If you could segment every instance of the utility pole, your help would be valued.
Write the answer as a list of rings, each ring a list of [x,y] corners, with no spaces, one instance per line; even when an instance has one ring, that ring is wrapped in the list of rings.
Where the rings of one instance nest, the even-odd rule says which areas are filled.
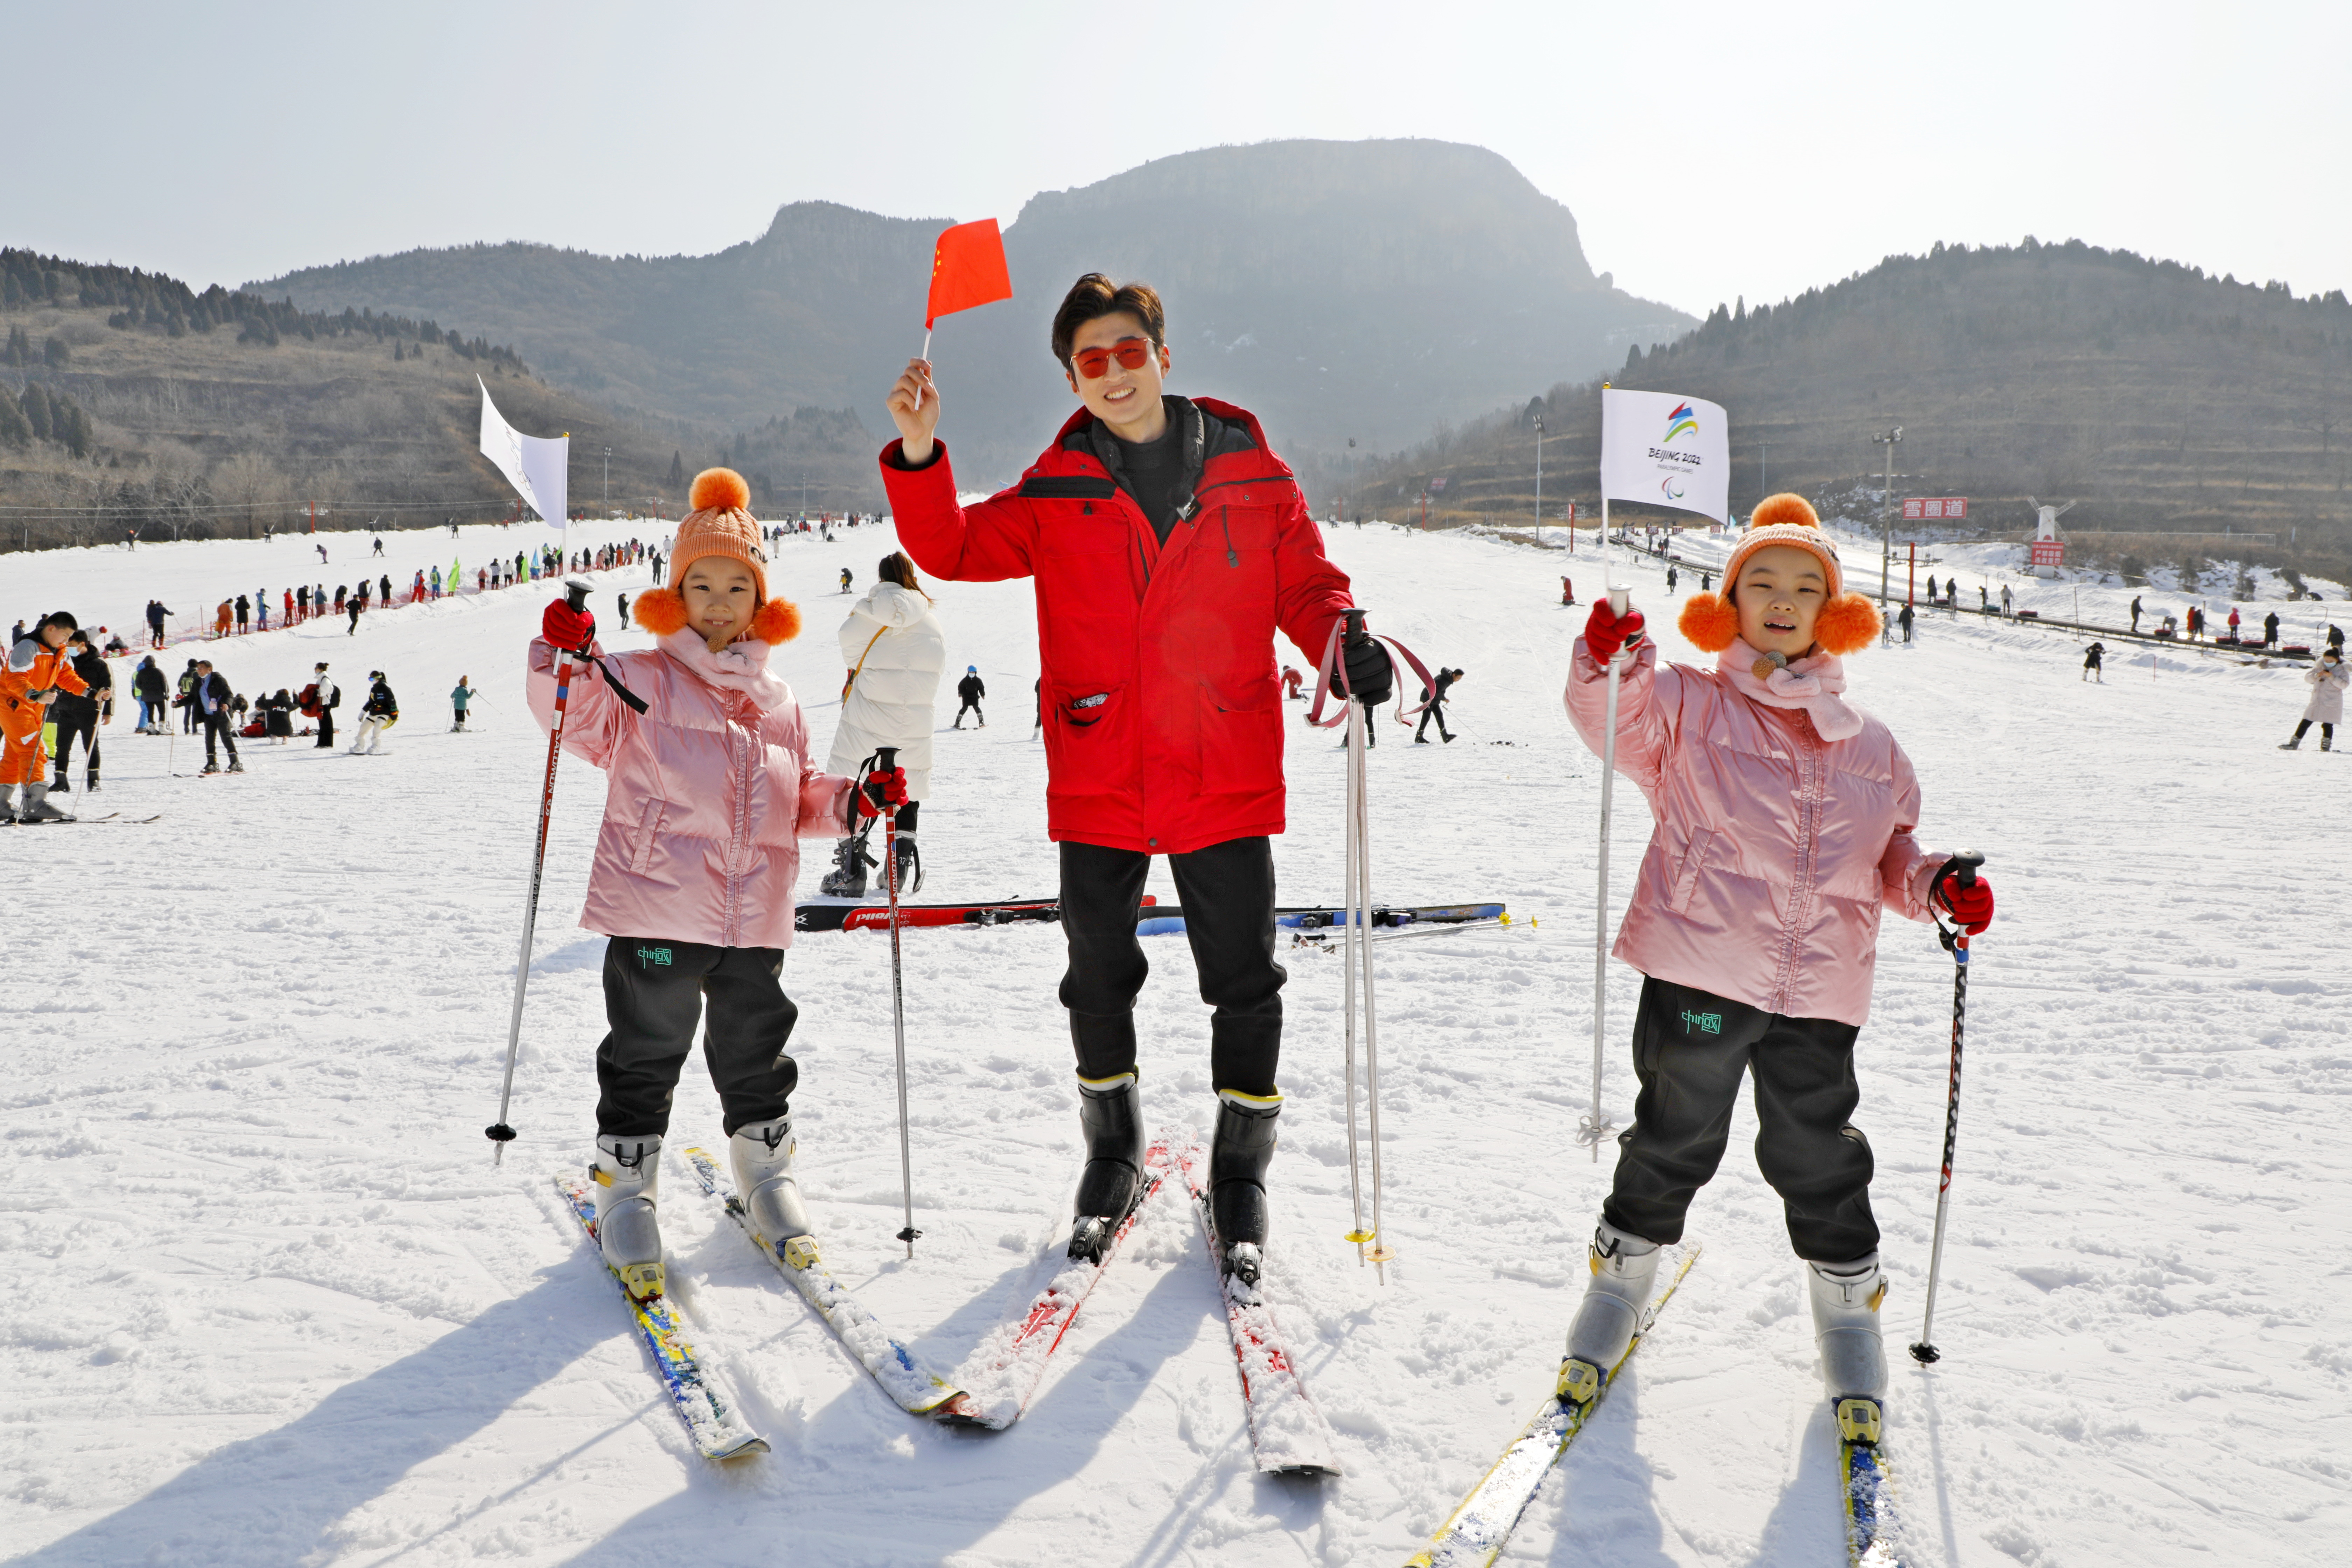
[[[1759,496],[1769,495],[1769,442],[1759,442]]]
[[[1872,437],[1874,444],[1883,445],[1885,449],[1885,487],[1882,499],[1882,521],[1884,533],[1882,555],[1882,581],[1880,596],[1882,606],[1888,601],[1891,575],[1891,554],[1893,513],[1892,479],[1895,451],[1902,437],[1902,427],[1898,426],[1884,435]],[[1891,641],[1885,618],[1882,614],[1882,646]]]
[[[603,504],[604,511],[609,515],[609,462],[612,449],[606,445],[603,449],[604,468],[603,488]]]
[[[1541,544],[1541,531],[1544,521],[1541,501],[1541,462],[1544,426],[1543,417],[1539,415],[1535,418],[1536,447],[1535,510],[1538,544]]]

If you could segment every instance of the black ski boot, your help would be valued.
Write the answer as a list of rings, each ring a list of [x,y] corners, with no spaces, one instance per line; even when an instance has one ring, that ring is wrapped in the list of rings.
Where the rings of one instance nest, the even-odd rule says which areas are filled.
[[[876,863],[865,853],[865,841],[862,835],[853,835],[836,841],[835,853],[835,868],[821,879],[820,890],[824,896],[854,899],[865,897],[866,868]]]
[[[1209,1183],[1211,1216],[1222,1254],[1220,1270],[1253,1286],[1259,1280],[1269,1215],[1264,1180],[1276,1142],[1276,1125],[1281,1108],[1280,1096],[1260,1097],[1228,1089],[1220,1092],[1218,1114],[1210,1156]]]
[[[1142,1190],[1141,1169],[1145,1149],[1137,1075],[1130,1071],[1099,1082],[1079,1079],[1081,1123],[1088,1161],[1082,1173],[1074,1207],[1075,1220],[1067,1254],[1070,1260],[1102,1261],[1118,1229],[1134,1207]]]

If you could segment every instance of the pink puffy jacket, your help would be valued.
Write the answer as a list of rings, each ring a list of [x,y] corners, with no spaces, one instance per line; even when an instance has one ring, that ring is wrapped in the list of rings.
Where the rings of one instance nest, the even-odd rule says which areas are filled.
[[[1868,1014],[1882,906],[1926,921],[1929,884],[1948,856],[1922,850],[1913,837],[1921,795],[1909,762],[1883,722],[1864,712],[1860,734],[1834,742],[1822,741],[1809,714],[1769,706],[1737,689],[1726,674],[1677,665],[1658,668],[1655,645],[1644,645],[1621,679],[1617,766],[1647,797],[1656,824],[1613,952],[1643,973],[1784,1016],[1864,1025]],[[1599,755],[1605,726],[1606,670],[1577,639],[1565,705],[1580,737]]]
[[[785,948],[793,943],[799,838],[845,834],[856,783],[810,766],[804,717],[788,685],[765,670],[767,645],[747,639],[715,656],[690,630],[663,637],[657,648],[610,657],[618,676],[648,707],[642,716],[629,710],[593,669],[572,663],[563,730],[564,748],[608,772],[610,784],[581,926],[612,936],[660,938],[728,947]],[[551,726],[555,699],[554,648],[535,637],[529,654],[528,700],[543,728]]]

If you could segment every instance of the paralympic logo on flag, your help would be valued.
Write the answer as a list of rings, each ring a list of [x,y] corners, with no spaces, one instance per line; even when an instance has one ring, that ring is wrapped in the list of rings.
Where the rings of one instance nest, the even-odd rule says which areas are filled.
[[[1677,405],[1667,416],[1667,426],[1660,445],[1669,444],[1679,436],[1686,433],[1696,436],[1699,428],[1696,417],[1689,403],[1682,402]]]

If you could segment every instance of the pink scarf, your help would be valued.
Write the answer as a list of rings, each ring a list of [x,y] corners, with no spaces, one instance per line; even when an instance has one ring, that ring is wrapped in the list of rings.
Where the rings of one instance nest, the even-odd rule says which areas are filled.
[[[742,691],[765,713],[793,700],[790,685],[766,670],[770,646],[756,639],[744,638],[714,654],[705,640],[688,626],[659,638],[657,645],[710,685]]]
[[[1839,742],[1860,733],[1864,724],[1861,713],[1840,700],[1847,685],[1839,658],[1826,654],[1798,659],[1759,679],[1753,668],[1764,656],[1737,637],[1718,657],[1718,672],[1740,692],[1761,704],[1785,710],[1801,710],[1809,715],[1818,734],[1826,742]]]

